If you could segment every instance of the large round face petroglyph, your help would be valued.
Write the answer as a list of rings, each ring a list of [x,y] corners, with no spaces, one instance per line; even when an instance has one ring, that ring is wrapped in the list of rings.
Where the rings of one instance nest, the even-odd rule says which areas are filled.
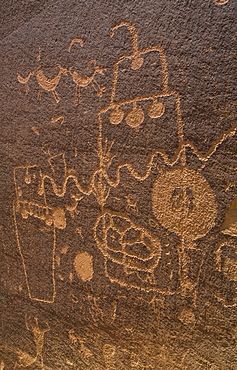
[[[214,193],[205,178],[200,173],[186,167],[178,167],[167,171],[158,177],[154,184],[152,194],[152,199],[153,213],[161,224],[166,228],[176,233],[180,236],[187,239],[194,240],[203,236],[213,227],[216,215],[216,205]]]

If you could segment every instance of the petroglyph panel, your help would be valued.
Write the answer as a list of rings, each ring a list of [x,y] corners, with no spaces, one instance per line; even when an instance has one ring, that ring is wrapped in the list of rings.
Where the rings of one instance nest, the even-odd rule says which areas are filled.
[[[234,21],[236,12],[234,1],[182,1],[175,4],[170,0],[126,2],[95,2],[73,3],[63,0],[56,3],[42,1],[42,13],[32,12],[32,18],[19,26],[14,17],[21,19],[21,12],[26,12],[25,3],[3,5],[3,10],[9,8],[11,15],[3,11],[3,19],[8,18],[15,30],[2,40],[2,68],[3,84],[0,95],[2,101],[1,172],[2,184],[0,230],[1,298],[2,306],[0,348],[0,369],[122,369],[181,369],[232,370],[236,368],[236,286],[237,209],[236,102]],[[26,3],[34,9],[39,5]]]

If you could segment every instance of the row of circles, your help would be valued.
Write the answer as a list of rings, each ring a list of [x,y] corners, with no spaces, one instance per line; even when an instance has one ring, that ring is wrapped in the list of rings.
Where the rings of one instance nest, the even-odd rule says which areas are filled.
[[[127,124],[131,127],[135,128],[139,126],[143,123],[144,119],[144,113],[141,107],[137,106],[134,102],[132,108],[127,114],[125,120]],[[151,118],[157,118],[161,117],[164,113],[165,111],[165,107],[163,103],[159,101],[155,100],[149,105],[148,110],[148,116]],[[116,107],[110,112],[109,119],[111,124],[117,125],[122,122],[122,121],[124,117],[124,112],[120,107]]]

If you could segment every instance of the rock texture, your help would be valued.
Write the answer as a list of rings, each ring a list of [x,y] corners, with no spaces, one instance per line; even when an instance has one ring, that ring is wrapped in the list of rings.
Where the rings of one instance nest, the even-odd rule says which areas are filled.
[[[0,369],[71,369],[128,370],[132,369],[233,370],[237,368],[236,349],[237,299],[236,295],[237,241],[237,183],[236,38],[236,1],[198,0],[79,1],[36,1],[2,2],[1,61],[1,208],[0,212],[1,268],[1,314]]]

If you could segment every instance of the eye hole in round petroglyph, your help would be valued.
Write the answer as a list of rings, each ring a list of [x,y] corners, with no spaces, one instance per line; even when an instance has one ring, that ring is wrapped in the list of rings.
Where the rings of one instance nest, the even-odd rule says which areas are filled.
[[[192,189],[191,189],[187,187],[183,189],[178,187],[176,188],[174,188],[171,196],[170,201],[172,204],[172,208],[174,211],[177,210],[185,209],[189,210],[193,210],[194,206],[194,200],[193,193]]]

